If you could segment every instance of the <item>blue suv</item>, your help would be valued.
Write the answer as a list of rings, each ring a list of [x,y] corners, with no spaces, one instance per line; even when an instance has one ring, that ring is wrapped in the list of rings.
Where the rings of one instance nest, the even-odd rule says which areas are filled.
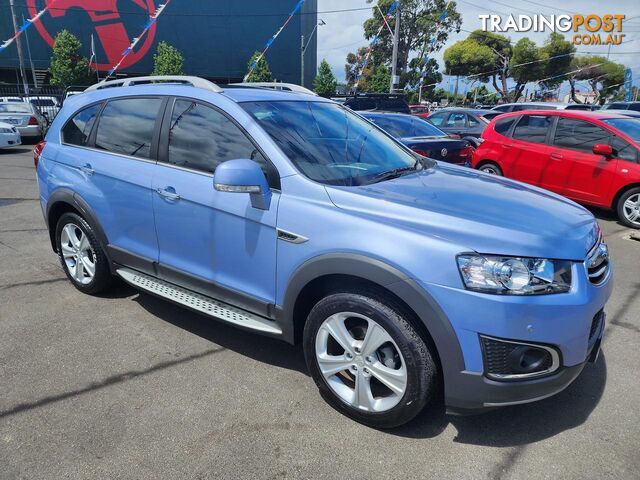
[[[579,205],[541,189],[419,156],[361,116],[330,100],[303,94],[256,88],[223,88],[196,77],[142,77],[99,84],[67,100],[35,154],[41,204],[53,247],[72,285],[89,295],[104,291],[116,276],[144,291],[244,329],[303,345],[307,366],[323,397],[336,409],[364,424],[382,428],[397,426],[414,418],[433,398],[443,398],[449,413],[467,413],[542,399],[565,389],[598,354],[605,322],[604,307],[612,291],[612,275],[607,248],[593,215]]]

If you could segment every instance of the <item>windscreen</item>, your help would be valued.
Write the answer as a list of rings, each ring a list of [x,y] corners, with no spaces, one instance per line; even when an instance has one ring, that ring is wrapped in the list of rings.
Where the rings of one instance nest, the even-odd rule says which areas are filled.
[[[603,119],[604,122],[619,130],[626,135],[635,141],[640,143],[640,119],[633,118],[625,119],[619,118],[621,119],[615,118],[617,119]]]
[[[333,103],[306,101],[243,102],[242,107],[251,114],[301,172],[314,181],[332,185],[356,186],[375,182],[380,175],[393,170],[412,168],[416,163],[416,157],[395,141],[370,123],[343,107]]]
[[[0,105],[0,113],[31,113],[32,111],[29,105],[22,103],[4,103]]]

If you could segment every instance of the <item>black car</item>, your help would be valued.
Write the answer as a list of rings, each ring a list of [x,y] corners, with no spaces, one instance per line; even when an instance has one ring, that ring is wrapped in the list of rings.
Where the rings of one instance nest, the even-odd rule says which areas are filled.
[[[488,110],[460,108],[450,108],[441,110],[430,115],[427,119],[445,133],[463,138],[466,137],[480,138],[481,134],[489,123],[490,119],[485,118],[485,115],[495,113]]]
[[[369,111],[392,112],[410,114],[411,110],[404,94],[386,94],[364,93],[345,97],[344,105],[355,111]]]
[[[467,140],[452,138],[428,122],[418,117],[405,114],[389,113],[360,112],[362,116],[371,121],[420,155],[434,159],[469,167],[474,149]]]
[[[601,108],[604,110],[629,110],[640,111],[640,101],[631,101],[627,102],[623,101],[614,102],[606,104]]]

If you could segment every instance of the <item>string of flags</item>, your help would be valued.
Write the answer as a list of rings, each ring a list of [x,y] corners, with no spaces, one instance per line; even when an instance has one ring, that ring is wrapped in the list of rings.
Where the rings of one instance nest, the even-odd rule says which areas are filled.
[[[251,64],[248,71],[243,80],[245,82],[246,82],[257,66],[259,62],[265,55],[268,50],[282,31],[284,30],[293,17],[304,4],[305,0],[299,0],[293,9],[284,23],[276,32],[266,43],[264,48],[255,60]]]
[[[449,5],[450,1],[448,1],[445,6],[441,13],[437,22],[436,22],[434,34],[431,40],[428,51],[420,58],[422,65],[421,69],[420,76],[417,87],[418,89],[423,86],[426,77],[427,71],[427,61],[430,55],[435,51],[435,47],[437,42],[438,34],[439,29],[443,26],[443,23],[446,18],[447,13],[447,9]]]
[[[22,34],[25,31],[35,22],[39,20],[42,15],[48,10],[53,7],[57,0],[53,0],[46,3],[45,7],[32,17],[28,19],[19,27],[17,32],[10,38],[1,44],[0,45],[0,53],[10,46],[13,42],[17,40]]]
[[[383,18],[383,21],[378,30],[370,42],[367,51],[363,57],[361,62],[358,66],[357,73],[355,79],[355,84],[356,89],[362,76],[362,74],[368,63],[373,48],[378,41],[381,33],[391,16],[394,12],[397,6],[398,2],[394,1],[390,6],[386,14]]]
[[[149,16],[149,18],[145,24],[143,29],[139,36],[134,38],[129,46],[122,52],[122,56],[120,60],[109,70],[106,76],[105,80],[109,79],[118,69],[127,56],[131,53],[138,43],[144,36],[169,4],[172,0],[166,0],[165,4],[160,4],[152,15]]]

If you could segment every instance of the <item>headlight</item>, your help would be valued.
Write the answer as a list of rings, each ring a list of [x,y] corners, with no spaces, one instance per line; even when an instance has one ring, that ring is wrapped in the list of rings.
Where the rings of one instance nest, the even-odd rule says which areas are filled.
[[[464,284],[467,289],[489,293],[518,295],[559,293],[570,291],[571,286],[571,262],[536,258],[489,256],[464,254],[458,256],[457,260]]]
[[[9,133],[13,133],[13,130],[10,128],[0,128],[0,133],[6,134]]]

